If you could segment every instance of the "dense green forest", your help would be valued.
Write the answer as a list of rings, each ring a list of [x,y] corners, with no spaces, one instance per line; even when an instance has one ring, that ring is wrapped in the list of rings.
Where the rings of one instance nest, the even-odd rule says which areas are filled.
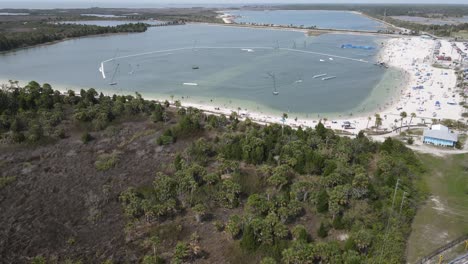
[[[66,24],[54,24],[46,22],[27,22],[20,25],[16,22],[0,22],[0,51],[4,51],[41,44],[52,42],[69,38],[79,37],[93,35],[115,33],[125,33],[142,32],[146,31],[149,25],[142,23],[132,23],[120,25],[113,27],[106,27],[90,25]],[[17,27],[22,28],[22,30],[18,30]]]
[[[224,261],[234,263],[246,262],[277,263],[404,263],[406,242],[416,209],[423,195],[414,185],[424,170],[416,156],[400,142],[389,138],[383,143],[372,142],[361,132],[356,138],[340,137],[320,123],[314,129],[304,128],[295,129],[277,124],[262,126],[248,120],[240,121],[235,111],[229,116],[210,115],[193,108],[183,108],[178,101],[171,105],[167,102],[146,101],[140,96],[102,95],[91,89],[61,94],[49,85],[32,82],[20,89],[13,83],[0,91],[0,131],[2,145],[32,146],[53,144],[70,136],[71,127],[77,126],[85,131],[81,136],[83,144],[94,141],[94,135],[125,120],[143,120],[159,126],[159,130],[140,131],[139,136],[146,133],[155,139],[143,144],[169,151],[170,162],[161,164],[160,169],[151,173],[152,183],[134,183],[121,188],[117,196],[122,210],[116,214],[126,222],[127,248],[145,248],[132,262],[151,263],[183,263],[201,260],[216,261],[216,251],[203,241],[223,237],[228,241],[223,247],[233,249],[222,256]],[[127,167],[122,157],[125,147],[139,137],[135,135],[120,144],[119,150],[97,156],[95,166],[100,178],[112,173],[121,163]],[[44,261],[50,257],[46,254],[40,254],[33,261]],[[92,262],[97,258],[82,252],[80,256]],[[195,231],[185,234],[183,226],[189,226]]]

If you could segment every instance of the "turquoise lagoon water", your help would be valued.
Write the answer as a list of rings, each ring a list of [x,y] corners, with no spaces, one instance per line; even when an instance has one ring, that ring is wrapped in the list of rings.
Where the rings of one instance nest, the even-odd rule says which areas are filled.
[[[45,82],[72,89],[93,87],[100,91],[123,93],[139,92],[147,97],[168,98],[171,94],[183,102],[204,103],[235,108],[240,107],[262,112],[275,113],[285,112],[296,113],[300,116],[314,116],[318,114],[339,114],[370,111],[379,107],[391,96],[400,73],[368,63],[324,55],[301,53],[300,51],[318,52],[374,62],[381,40],[374,37],[331,34],[309,37],[300,32],[203,25],[186,25],[152,28],[143,33],[81,38],[17,51],[0,55],[0,79]],[[375,46],[376,50],[340,49],[342,43]],[[101,61],[116,58],[104,64],[107,79],[103,79],[99,69]],[[325,73],[336,78],[324,81],[313,76]],[[269,75],[274,75],[279,95],[274,95],[273,78]],[[164,50],[173,50],[178,48],[186,48],[178,51],[154,52]],[[189,86],[182,83],[197,83],[199,86]],[[252,48],[252,53],[240,48]],[[108,85],[112,81],[118,82],[115,86]],[[296,51],[283,50],[295,47]]]
[[[384,29],[384,25],[376,21],[355,13],[344,11],[312,10],[267,10],[263,11],[243,10],[230,10],[225,12],[239,17],[234,21],[241,22],[263,24],[267,24],[303,26],[307,27],[316,26],[317,28],[334,29],[363,30],[374,31]]]

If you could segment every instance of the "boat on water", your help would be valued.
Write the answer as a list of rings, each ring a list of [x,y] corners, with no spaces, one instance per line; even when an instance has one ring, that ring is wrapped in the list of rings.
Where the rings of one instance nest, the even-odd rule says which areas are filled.
[[[276,81],[274,81],[274,88],[273,95],[279,95],[279,91],[278,93],[276,86]]]
[[[198,67],[200,66],[194,65],[193,64],[192,69],[196,70],[200,68]]]
[[[333,58],[329,58],[330,62],[331,61],[335,60]]]
[[[336,78],[336,76],[330,76],[322,78],[322,81],[328,80]]]
[[[324,62],[326,60],[320,59],[320,62]]]
[[[190,86],[198,86],[198,83],[183,83],[183,85]]]
[[[279,95],[279,92],[277,91],[276,82],[276,75],[274,73],[268,72],[267,74],[272,78],[273,84],[274,89],[272,93],[274,94],[272,95]]]
[[[314,80],[316,78],[318,78],[328,75],[326,73],[324,74],[320,74],[313,76]]]

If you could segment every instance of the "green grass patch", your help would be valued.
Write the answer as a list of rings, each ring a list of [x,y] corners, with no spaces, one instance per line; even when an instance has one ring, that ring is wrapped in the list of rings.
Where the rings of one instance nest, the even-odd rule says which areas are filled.
[[[16,180],[16,177],[14,176],[10,176],[8,177],[0,177],[0,189],[2,189]]]
[[[428,169],[423,175],[419,184],[421,188],[426,189],[429,194],[427,201],[418,210],[412,226],[412,232],[408,241],[407,252],[408,262],[413,263],[417,260],[433,251],[433,250],[462,235],[468,233],[468,154],[456,155],[448,156],[443,158],[426,155],[419,155],[421,160]]]
[[[463,147],[466,142],[468,138],[468,135],[464,134],[460,135],[459,134],[458,140]]]
[[[119,160],[119,153],[115,151],[113,153],[109,154],[103,154],[99,155],[95,163],[95,166],[98,171],[106,171],[116,166]]]
[[[463,39],[468,40],[468,30],[461,30],[457,32],[453,32],[452,35],[452,37],[460,38]]]

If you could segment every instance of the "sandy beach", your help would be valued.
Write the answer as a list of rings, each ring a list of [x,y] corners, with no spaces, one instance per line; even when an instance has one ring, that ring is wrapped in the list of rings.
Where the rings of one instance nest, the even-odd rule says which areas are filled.
[[[225,24],[233,24],[235,21],[235,16],[232,15],[224,11],[217,11],[218,14],[217,18],[221,18]]]
[[[454,70],[433,67],[435,60],[433,53],[437,41],[441,43],[440,51],[455,60],[459,59],[458,54],[447,40],[433,40],[420,37],[410,37],[406,38],[395,38],[385,41],[379,56],[379,61],[384,62],[391,67],[399,69],[405,72],[405,85],[397,88],[398,99],[391,101],[374,113],[332,120],[317,119],[302,119],[295,120],[290,116],[284,123],[294,127],[313,127],[321,120],[328,128],[341,129],[344,122],[350,122],[354,128],[349,130],[352,134],[375,125],[375,114],[379,114],[382,119],[382,124],[378,131],[390,131],[400,126],[400,112],[406,112],[408,117],[403,120],[403,125],[408,125],[410,121],[412,112],[417,116],[411,119],[411,125],[426,123],[432,123],[433,119],[440,120],[445,119],[460,120],[464,109],[459,104],[461,98],[455,88],[456,84],[456,76]],[[282,123],[281,117],[258,113],[248,109],[240,110],[241,116],[246,117],[260,123]],[[216,113],[228,115],[233,112],[238,112],[237,109],[210,106],[192,103],[182,102],[182,106],[189,106]],[[449,63],[445,63],[447,67]]]

